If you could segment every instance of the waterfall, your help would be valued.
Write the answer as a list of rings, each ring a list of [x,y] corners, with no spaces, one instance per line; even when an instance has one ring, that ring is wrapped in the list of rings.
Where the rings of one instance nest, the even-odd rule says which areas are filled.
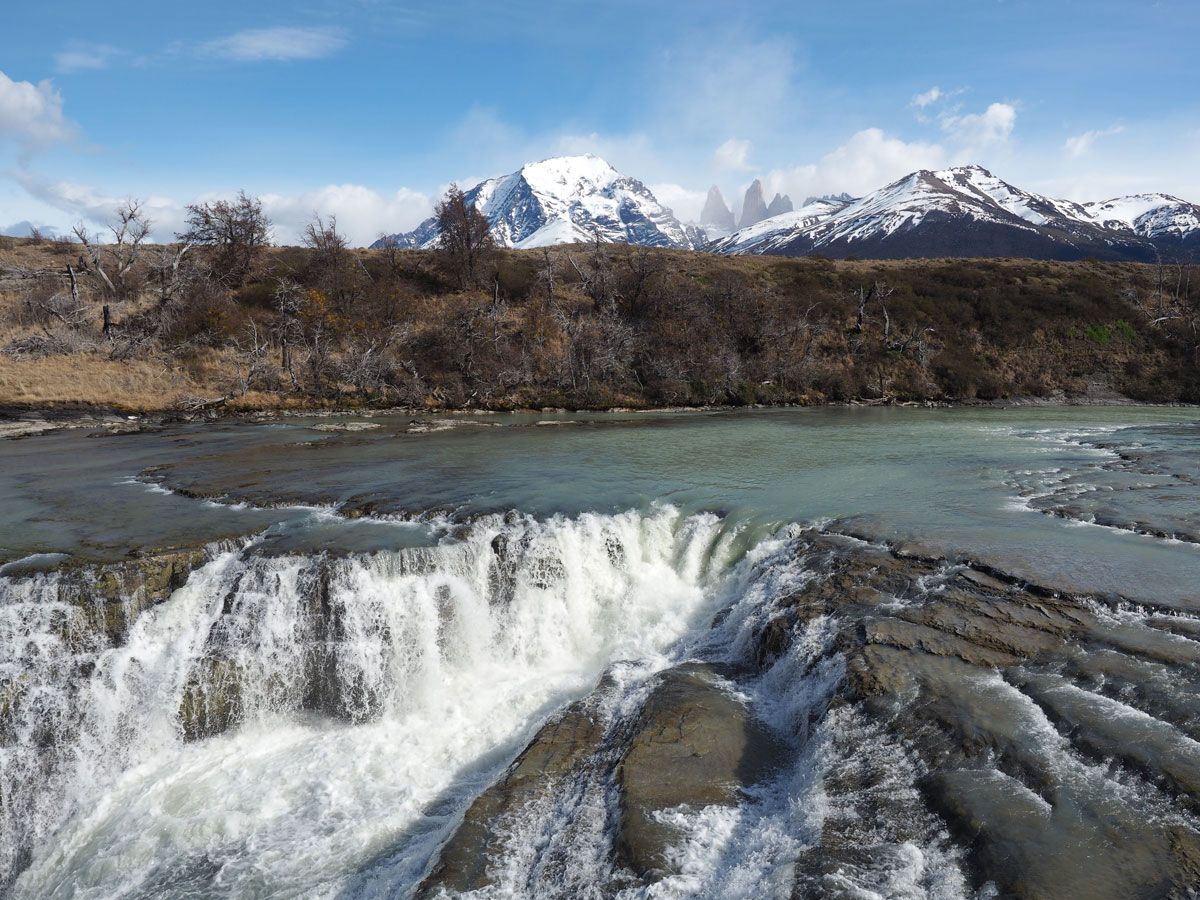
[[[210,559],[164,602],[139,614],[118,641],[95,628],[86,611],[87,588],[60,574],[0,579],[0,878],[19,897],[181,896],[205,884],[239,896],[332,896],[356,869],[406,843],[425,847],[450,827],[459,808],[492,777],[552,709],[589,690],[612,661],[638,658],[651,667],[719,601],[711,586],[735,556],[737,539],[711,514],[686,517],[671,507],[650,512],[536,520],[516,514],[481,518],[435,546],[344,557],[264,555],[258,541],[210,548]]]

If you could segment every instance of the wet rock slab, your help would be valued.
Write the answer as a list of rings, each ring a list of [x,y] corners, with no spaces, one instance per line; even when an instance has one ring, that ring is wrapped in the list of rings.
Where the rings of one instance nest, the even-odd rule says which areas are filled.
[[[603,786],[610,879],[596,897],[679,875],[679,849],[690,839],[674,813],[753,804],[753,785],[788,783],[771,777],[793,765],[811,765],[825,811],[817,834],[806,836],[791,865],[793,898],[897,896],[889,867],[920,883],[928,895],[970,893],[1037,900],[1195,897],[1200,889],[1200,643],[1200,612],[1131,608],[1120,600],[1027,583],[994,565],[936,558],[927,547],[885,545],[811,531],[798,535],[790,551],[814,576],[790,596],[771,598],[738,659],[686,663],[658,675],[634,712],[614,720],[601,715],[597,695],[569,708],[545,726],[504,776],[478,798],[432,868],[421,896],[472,891],[487,885],[513,839],[512,823],[586,779]],[[784,694],[811,690],[807,680],[828,661],[845,673],[794,735],[773,731],[761,722],[741,685],[773,679]],[[817,625],[829,632],[823,646],[808,646]],[[922,858],[923,876],[908,870]]]
[[[684,835],[663,814],[680,806],[695,810],[714,805],[737,806],[744,788],[757,783],[779,766],[784,749],[777,737],[755,720],[749,707],[733,695],[715,667],[693,662],[668,671],[643,706],[628,750],[625,754],[617,774],[620,790],[619,851],[636,874],[653,880],[678,871],[668,852]]]

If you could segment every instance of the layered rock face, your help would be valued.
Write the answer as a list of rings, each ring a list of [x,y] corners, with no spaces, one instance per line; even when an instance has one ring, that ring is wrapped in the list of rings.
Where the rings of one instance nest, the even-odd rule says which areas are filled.
[[[657,884],[691,887],[699,897],[734,878],[766,879],[795,898],[901,896],[915,882],[929,895],[1064,898],[1189,897],[1200,879],[1200,752],[1200,655],[1197,620],[1177,609],[1127,608],[1119,599],[1082,596],[1066,588],[1024,584],[990,563],[939,559],[918,547],[886,546],[839,534],[804,531],[751,584],[746,595],[761,597],[764,583],[791,585],[766,601],[726,609],[688,661],[661,672],[633,691],[606,677],[588,697],[551,719],[503,776],[477,799],[429,872],[418,897],[491,889],[542,896],[608,896]]]

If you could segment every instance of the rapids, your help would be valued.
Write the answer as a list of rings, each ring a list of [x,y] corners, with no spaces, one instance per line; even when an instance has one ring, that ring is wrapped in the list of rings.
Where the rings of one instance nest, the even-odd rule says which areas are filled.
[[[209,897],[987,897],[1194,896],[1200,876],[1200,593],[1200,458],[1193,410],[1104,409],[999,411],[843,410],[707,415],[446,419],[442,428],[385,419],[369,433],[329,433],[298,419],[96,438],[59,432],[0,447],[0,840],[0,883],[12,898]],[[1112,861],[1088,871],[1079,861],[1097,854]]]

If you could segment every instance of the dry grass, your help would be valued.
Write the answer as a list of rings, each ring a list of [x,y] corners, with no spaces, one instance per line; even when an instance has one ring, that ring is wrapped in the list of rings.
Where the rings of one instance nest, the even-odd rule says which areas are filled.
[[[34,360],[16,361],[0,355],[0,404],[85,404],[110,405],[141,411],[164,408],[192,396],[218,396],[220,392],[203,383],[197,383],[184,372],[166,370],[160,362],[146,360],[114,361],[99,353],[82,353]]]

